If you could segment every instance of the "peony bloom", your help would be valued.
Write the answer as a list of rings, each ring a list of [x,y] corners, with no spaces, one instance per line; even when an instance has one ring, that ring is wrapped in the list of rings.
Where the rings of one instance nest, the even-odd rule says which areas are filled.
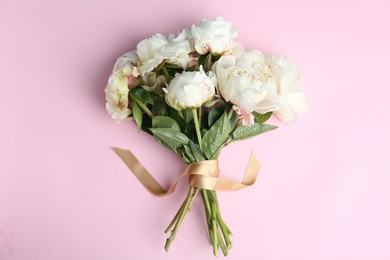
[[[213,69],[216,75],[218,83],[218,89],[221,96],[227,101],[232,103],[242,109],[248,114],[254,111],[261,113],[265,113],[279,108],[281,104],[277,92],[275,80],[270,75],[270,69],[266,66],[264,55],[258,51],[251,51],[244,53],[241,60],[232,55],[223,56],[214,64]]]
[[[226,51],[225,55],[230,55],[234,56],[236,60],[243,58],[243,57],[245,53],[245,49],[243,45],[237,42],[234,42],[231,49],[227,52]]]
[[[231,49],[233,44],[233,39],[237,38],[237,31],[231,24],[231,23],[226,21],[222,18],[218,18],[215,20],[210,21],[205,19],[197,25],[192,25],[190,38],[193,39],[196,51],[200,54],[205,54],[209,52],[216,54],[223,54]]]
[[[300,73],[298,69],[290,60],[283,56],[277,55],[266,58],[266,62],[271,70],[276,82],[278,96],[281,101],[281,106],[273,112],[285,123],[294,123],[297,118],[297,114],[301,113],[307,110],[307,101],[302,91],[301,81],[301,77]]]
[[[168,38],[160,34],[157,34],[150,38],[144,40],[137,44],[137,53],[141,61],[140,72],[142,76],[150,72],[163,62],[165,60],[169,63],[179,65],[181,68],[186,69],[189,62],[194,59],[194,58],[189,55],[194,51],[188,38],[188,34],[186,30],[183,30],[176,38],[174,34],[171,34]]]
[[[215,84],[212,79],[204,72],[202,66],[200,71],[195,71],[191,72],[189,71],[178,74],[173,78],[165,91],[166,92],[165,99],[168,105],[178,110],[187,109],[194,109],[199,107],[203,104],[212,99],[215,94]]]
[[[125,54],[118,58],[115,64],[113,72],[110,76],[105,90],[106,96],[106,109],[112,118],[119,122],[130,115],[131,111],[129,108],[129,90],[134,84],[136,79],[139,75],[136,65],[139,61],[137,54],[133,51]]]

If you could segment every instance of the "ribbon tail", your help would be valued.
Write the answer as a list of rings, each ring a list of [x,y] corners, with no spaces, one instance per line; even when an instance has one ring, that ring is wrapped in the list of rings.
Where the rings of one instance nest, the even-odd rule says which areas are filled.
[[[259,162],[252,151],[247,166],[242,182],[242,184],[244,184],[247,186],[253,185],[255,182],[259,172],[261,166]]]
[[[148,191],[157,196],[162,197],[170,194],[174,192],[178,183],[183,176],[184,178],[184,174],[177,180],[174,182],[168,190],[165,190],[153,176],[149,172],[139,161],[131,151],[114,147],[110,147],[118,156],[125,164],[130,170],[133,174],[141,183]]]

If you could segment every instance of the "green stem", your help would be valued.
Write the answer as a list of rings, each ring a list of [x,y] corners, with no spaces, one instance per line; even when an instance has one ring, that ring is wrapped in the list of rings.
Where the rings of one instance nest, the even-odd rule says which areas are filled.
[[[211,216],[211,208],[210,206],[208,197],[207,192],[205,189],[201,189],[201,192],[205,208],[206,217],[208,232],[209,230],[210,242],[212,245],[213,243],[213,238],[211,230],[211,224],[210,220]]]
[[[208,231],[209,231],[210,241],[213,246],[213,251],[216,256],[218,247],[219,245],[225,257],[228,255],[228,251],[232,248],[232,243],[231,243],[229,235],[231,235],[231,232],[222,219],[220,212],[219,205],[216,195],[215,191],[201,189],[201,192],[205,208]],[[222,230],[222,236],[219,231]],[[218,229],[219,226],[220,230]]]
[[[242,120],[243,119],[239,119],[239,121],[238,119],[232,131],[233,132],[242,124],[240,124]]]
[[[217,213],[217,209],[215,201],[213,192],[211,190],[207,190],[208,203],[209,203],[211,209],[210,212],[210,231],[212,239],[213,251],[213,253],[216,257],[218,253],[218,247],[219,243],[218,236],[219,235],[218,228]]]
[[[231,241],[229,236],[233,234],[232,233],[223,220],[221,215],[219,207],[219,203],[217,199],[216,192],[212,190],[214,202],[216,206],[216,216],[217,220],[222,232],[225,242],[227,249],[229,250],[231,249],[233,245]]]
[[[180,208],[174,217],[171,222],[168,226],[164,232],[164,233],[168,233],[172,228],[178,218],[180,214],[182,214],[184,207],[186,204],[189,198],[188,195],[182,204]]]
[[[202,107],[199,107],[198,116],[199,118],[198,119],[199,125],[201,125],[202,111]]]
[[[174,240],[178,230],[182,223],[185,217],[192,205],[197,194],[199,190],[200,189],[194,188],[196,187],[191,186],[188,192],[188,193],[184,207],[181,212],[180,212],[174,227],[169,237],[166,241],[165,247],[164,247],[166,251],[168,251],[171,244],[173,240]]]
[[[210,215],[209,216],[211,217],[211,209],[208,196],[207,194],[207,190],[203,189],[201,189],[201,192],[204,199],[205,209],[206,207],[207,213],[209,213]]]
[[[183,116],[182,110],[177,110],[179,116],[184,119],[184,114]]]
[[[232,233],[223,220],[220,212],[218,198],[217,200],[217,195],[216,191],[211,191],[212,197],[215,202],[216,202],[217,208],[218,209],[217,212],[217,216],[218,220],[225,228],[228,235],[231,236],[232,234]]]
[[[218,232],[217,228],[218,228],[216,216],[216,211],[215,202],[211,202],[211,221],[212,227],[211,225],[212,230],[213,242],[213,252],[216,257],[218,253],[218,237],[217,232]]]
[[[162,69],[165,77],[167,81],[168,84],[171,80],[171,76],[170,76],[168,71],[166,67],[164,66],[163,65]]]
[[[220,234],[218,232],[217,236],[218,234],[218,242],[225,257],[226,256],[228,255],[228,250],[225,245]]]
[[[234,106],[232,106],[229,111],[228,114],[228,119],[230,120],[233,113],[234,112],[233,107]]]
[[[133,97],[133,99],[146,114],[151,118],[153,117],[153,114],[145,104],[137,98],[135,97]]]
[[[199,121],[196,109],[193,109],[192,112],[193,118],[195,125],[195,127],[197,135],[199,145],[201,148],[202,137],[200,131]]]
[[[225,235],[231,236],[233,235],[231,231],[226,224],[222,218],[219,207],[218,205],[217,217],[218,221],[219,222],[221,227],[223,226],[223,228],[220,228],[227,234]],[[230,242],[230,239],[229,240]]]

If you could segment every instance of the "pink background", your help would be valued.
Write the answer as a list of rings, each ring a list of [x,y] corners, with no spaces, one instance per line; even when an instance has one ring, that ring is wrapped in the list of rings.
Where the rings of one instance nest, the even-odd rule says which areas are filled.
[[[118,125],[105,112],[103,90],[116,57],[134,48],[137,42],[156,33],[176,32],[204,18],[226,17],[239,29],[239,39],[248,49],[257,48],[268,54],[283,54],[292,58],[304,72],[304,85],[310,104],[310,110],[293,126],[281,125],[277,131],[232,145],[224,150],[220,159],[224,176],[239,180],[251,150],[255,151],[263,165],[260,177],[253,187],[238,192],[220,193],[221,207],[226,220],[234,233],[230,259],[293,260],[363,259],[390,260],[390,197],[389,134],[390,4],[390,0],[352,1],[311,1],[307,0],[279,1],[248,1],[229,2],[220,0],[175,1],[139,1],[117,0],[104,1],[2,0],[0,4],[0,120],[0,260],[163,259],[215,259],[207,240],[203,208],[198,199],[167,255],[162,249],[167,235],[162,233],[186,194],[186,184],[182,184],[174,195],[162,199],[151,196],[107,147],[116,146],[132,149],[164,185],[168,186],[185,166],[182,162],[144,133],[138,133],[134,124],[128,121]]]

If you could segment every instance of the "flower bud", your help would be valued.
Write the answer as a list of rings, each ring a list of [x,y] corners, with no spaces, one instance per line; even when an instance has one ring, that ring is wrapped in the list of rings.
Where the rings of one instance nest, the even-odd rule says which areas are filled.
[[[202,68],[200,71],[187,71],[180,74],[176,74],[174,78],[173,78],[165,91],[166,92],[165,99],[168,105],[178,110],[187,109],[193,109],[197,108],[201,106],[206,102],[212,99],[215,93],[215,85],[212,79],[206,75]]]

